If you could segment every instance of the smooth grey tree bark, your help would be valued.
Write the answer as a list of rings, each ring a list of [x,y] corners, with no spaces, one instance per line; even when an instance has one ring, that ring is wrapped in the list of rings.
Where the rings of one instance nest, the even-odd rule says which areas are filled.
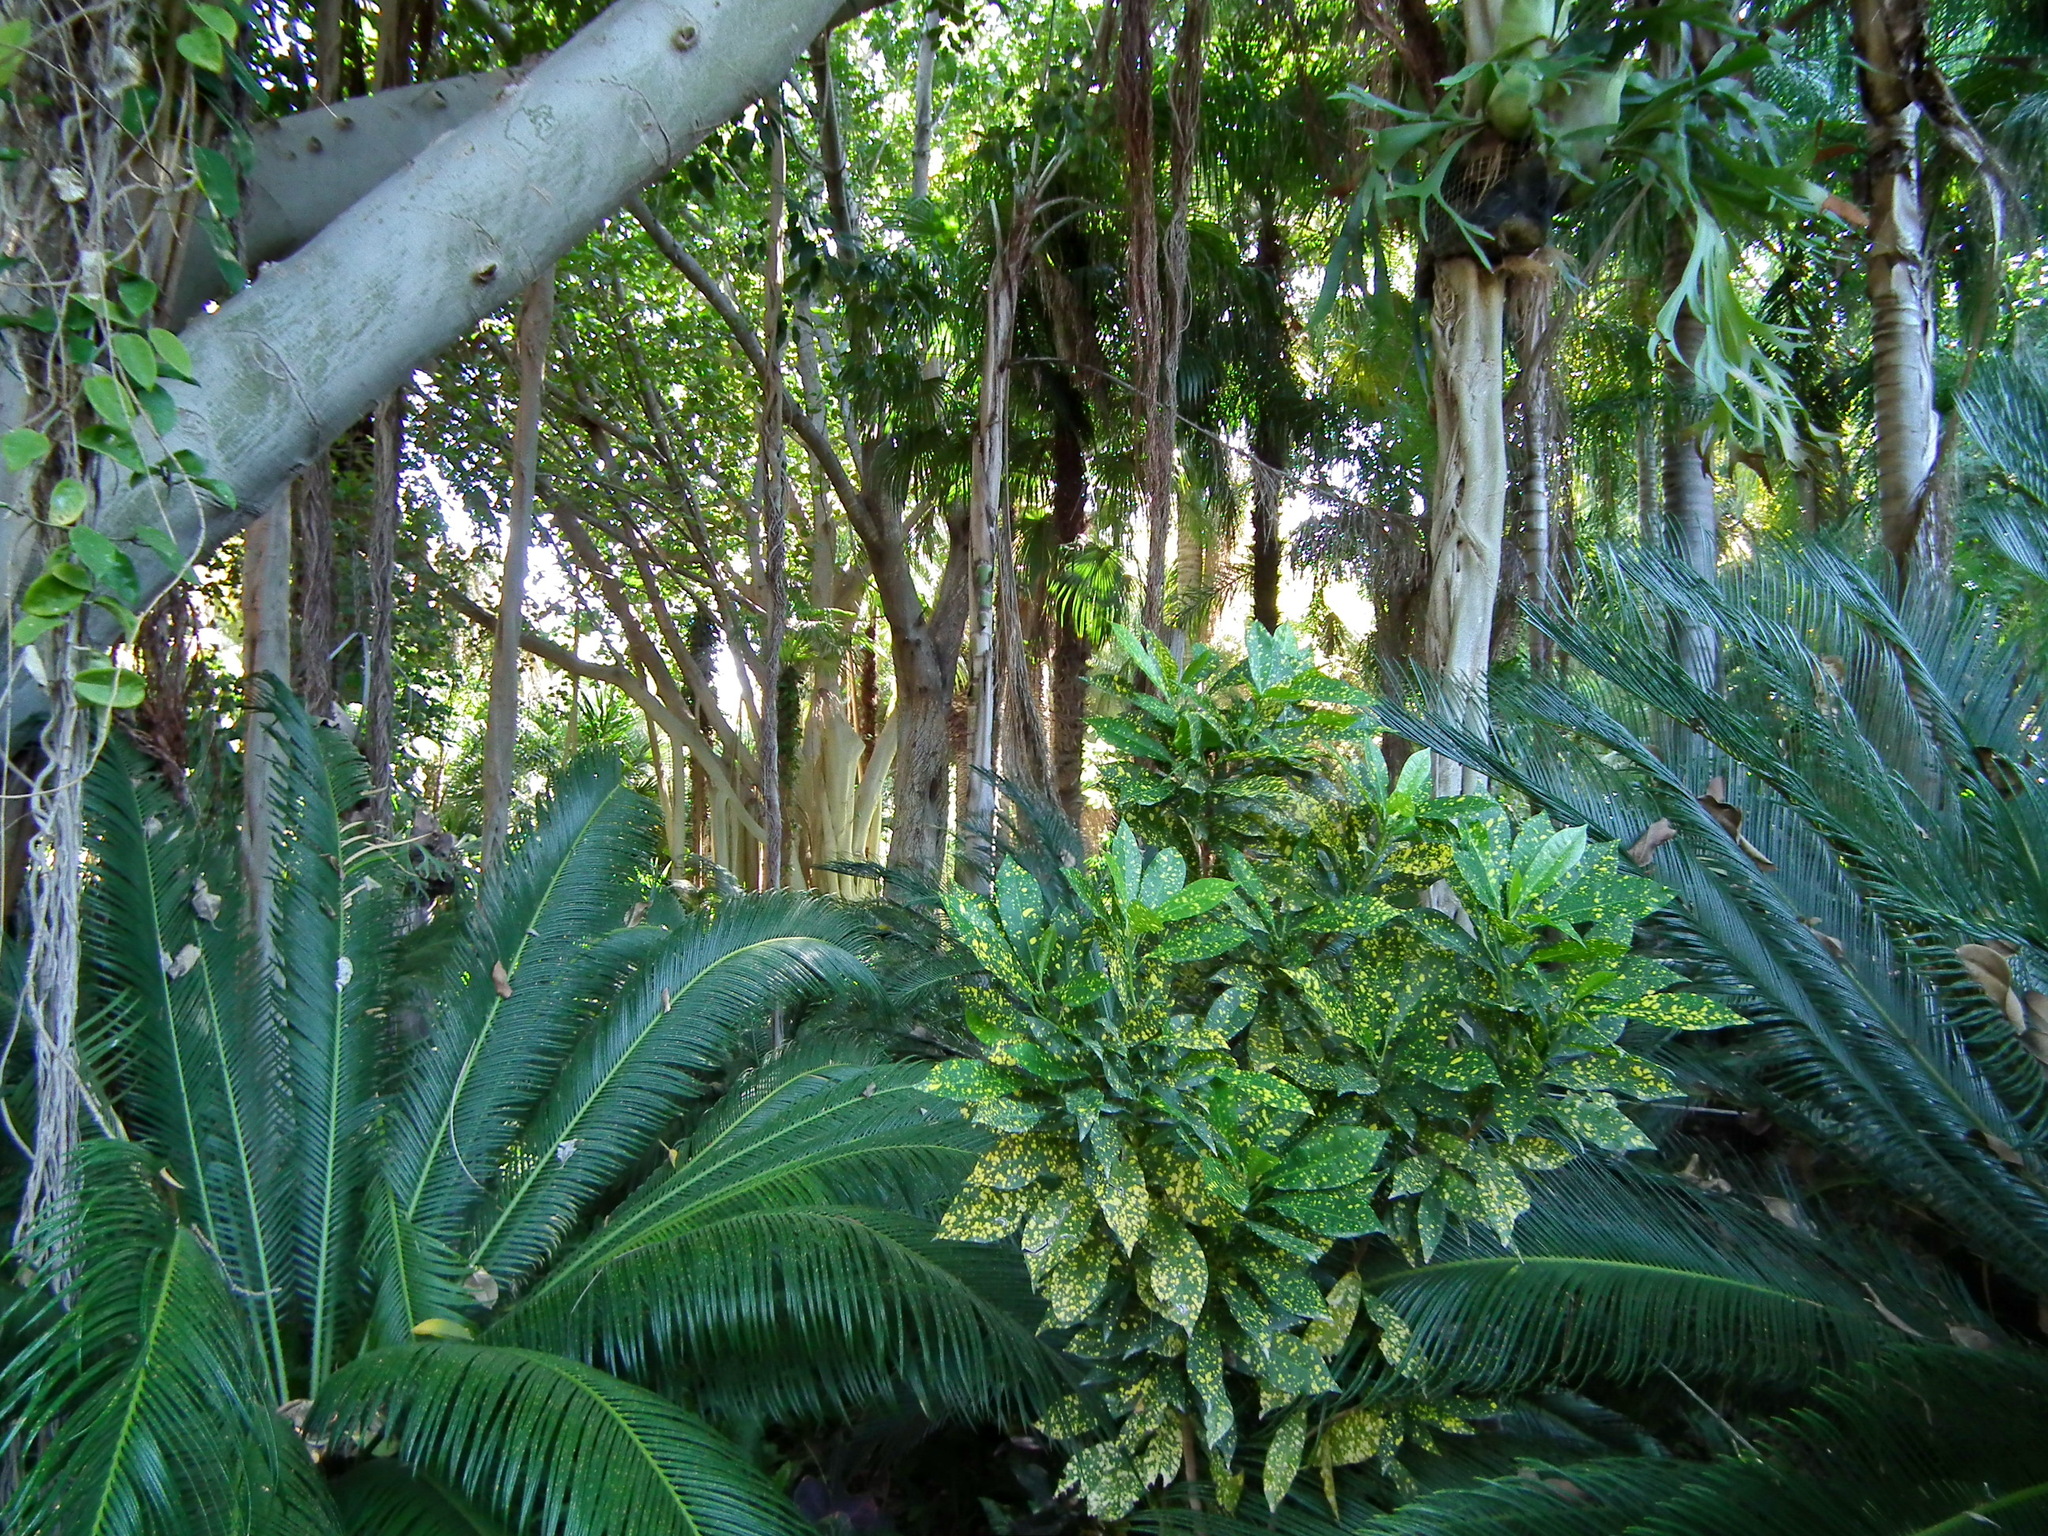
[[[840,6],[834,0],[622,0],[501,94],[495,105],[433,141],[405,168],[359,199],[295,254],[260,273],[247,289],[186,329],[197,387],[178,387],[183,418],[163,448],[194,450],[236,496],[235,509],[203,500],[188,487],[144,486],[114,497],[98,521],[117,540],[153,524],[183,551],[208,551],[265,507],[295,471],[406,376],[516,294],[632,193],[691,151],[708,133],[776,83]],[[170,575],[162,562],[136,550],[146,580],[160,587]]]

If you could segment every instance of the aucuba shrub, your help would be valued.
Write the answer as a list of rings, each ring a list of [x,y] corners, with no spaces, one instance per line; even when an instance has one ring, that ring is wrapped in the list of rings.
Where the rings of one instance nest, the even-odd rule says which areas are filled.
[[[984,1054],[935,1067],[929,1085],[996,1135],[941,1228],[957,1240],[1018,1241],[1053,1328],[1091,1369],[1084,1394],[1058,1408],[1044,1427],[1074,1448],[1069,1473],[1098,1515],[1121,1515],[1152,1485],[1206,1460],[1208,1476],[1234,1504],[1240,1442],[1261,1439],[1265,1495],[1276,1507],[1303,1463],[1390,1453],[1401,1436],[1339,1420],[1364,1449],[1333,1444],[1331,1363],[1356,1327],[1377,1329],[1382,1352],[1399,1366],[1402,1325],[1349,1274],[1373,1243],[1427,1263],[1450,1222],[1481,1222],[1506,1243],[1529,1200],[1523,1172],[1559,1166],[1587,1147],[1622,1152],[1649,1145],[1623,1106],[1676,1094],[1672,1080],[1621,1042],[1628,1022],[1685,1030],[1741,1022],[1710,999],[1670,990],[1676,973],[1629,951],[1635,923],[1665,902],[1661,887],[1617,867],[1614,850],[1484,798],[1433,799],[1427,760],[1418,757],[1390,784],[1362,695],[1316,670],[1291,633],[1253,630],[1243,660],[1194,645],[1186,663],[1123,633],[1138,678],[1102,731],[1119,753],[1104,775],[1121,820],[1101,854],[1038,879],[1016,858],[1002,865],[992,898],[956,890],[945,897],[949,928],[991,982],[969,994],[967,1022]]]

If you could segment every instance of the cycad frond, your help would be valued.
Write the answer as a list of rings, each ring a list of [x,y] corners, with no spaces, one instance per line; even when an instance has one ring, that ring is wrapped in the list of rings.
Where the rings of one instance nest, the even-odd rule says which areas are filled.
[[[1509,1254],[1475,1228],[1459,1233],[1433,1264],[1398,1272],[1372,1283],[1414,1331],[1406,1362],[1441,1391],[1489,1395],[1545,1385],[1638,1381],[1662,1372],[1764,1388],[1806,1384],[1831,1366],[1843,1367],[1886,1340],[1890,1328],[1820,1244],[1737,1202],[1636,1173],[1586,1164],[1538,1180],[1535,1203],[1516,1230],[1517,1251]]]
[[[699,1419],[652,1394],[576,1362],[537,1353],[482,1345],[426,1344],[374,1352],[358,1358],[329,1379],[308,1418],[308,1431],[328,1441],[392,1446],[409,1470],[447,1484],[506,1524],[538,1536],[668,1536],[683,1530],[707,1536],[802,1536],[808,1529],[795,1510],[739,1453]]]
[[[133,1068],[125,1088],[137,1106],[136,1129],[147,1134],[187,1193],[187,1214],[199,1222],[238,1292],[250,1298],[263,1334],[273,1398],[288,1396],[283,1321],[293,1225],[288,1106],[283,1099],[283,1050],[256,1008],[258,985],[241,937],[239,882],[131,749],[116,738],[86,784],[87,826],[94,858],[83,901],[85,950],[100,987],[126,1012]]]
[[[1919,594],[1895,605],[1867,574],[1825,548],[1766,552],[1719,587],[1645,556],[1618,574],[1591,573],[1582,609],[1538,620],[1581,666],[1572,686],[1502,687],[1493,732],[1482,740],[1440,717],[1408,717],[1408,734],[1514,784],[1554,812],[1629,844],[1661,818],[1678,834],[1655,858],[1684,915],[1671,931],[1704,982],[1761,1023],[1734,1051],[1689,1049],[1680,1063],[1732,1096],[1756,1103],[1885,1181],[1901,1199],[1938,1214],[1973,1248],[2027,1286],[2048,1286],[2048,1208],[2034,1160],[2048,1133],[2048,1079],[2013,1021],[1962,967],[1957,946],[1997,940],[2014,944],[2015,997],[2048,970],[2048,897],[2037,874],[2048,854],[2048,793],[2015,767],[2034,753],[2033,684],[1990,616]],[[1675,613],[1712,625],[1727,639],[1725,697],[1686,679],[1663,642]],[[1718,776],[1723,797],[1746,814],[1740,844],[1697,797]]]
[[[409,1218],[453,1239],[483,1180],[496,1170],[518,1122],[544,1095],[578,1029],[601,1006],[613,977],[578,964],[592,942],[618,926],[634,896],[633,874],[652,850],[653,807],[624,783],[617,762],[593,756],[578,761],[558,780],[529,832],[473,902],[448,921],[458,926],[443,959],[416,982],[437,1017],[433,1036],[418,1053],[391,1120],[390,1178]]]
[[[1014,1252],[938,1240],[933,1212],[985,1144],[984,1134],[921,1093],[921,1067],[776,1062],[694,1137],[675,1171],[660,1173],[605,1223],[565,1253],[492,1330],[491,1339],[557,1349],[639,1379],[660,1379],[707,1408],[735,1414],[816,1417],[894,1401],[906,1389],[927,1413],[979,1414],[1029,1408],[1057,1384],[1055,1358],[1031,1331],[1036,1309]]]
[[[353,1270],[369,1164],[369,1125],[375,1109],[375,1068],[388,992],[393,902],[402,872],[374,843],[374,825],[349,817],[372,793],[367,768],[340,732],[314,725],[294,696],[279,687],[268,690],[263,726],[275,742],[273,901],[270,944],[276,970],[276,1004],[287,1039],[295,1128],[292,1144],[299,1197],[296,1243],[298,1296],[311,1327],[310,1378],[315,1387],[333,1367],[341,1337],[352,1323],[359,1292]]]
[[[1515,1475],[1429,1495],[1363,1527],[1363,1536],[1762,1536],[1956,1536],[1981,1529],[2019,1533],[2048,1531],[2048,1464],[2034,1431],[2048,1391],[2048,1370],[2037,1356],[1952,1350],[1902,1351],[1829,1384],[1814,1406],[1755,1432],[1755,1446],[1743,1455],[1705,1464],[1617,1457],[1562,1465],[1529,1462]]]
[[[331,1530],[331,1517],[308,1462],[272,1410],[257,1343],[212,1254],[193,1232],[175,1222],[154,1182],[148,1155],[130,1144],[97,1142],[78,1147],[67,1250],[77,1265],[75,1276],[43,1308],[27,1347],[0,1371],[7,1448],[28,1463],[5,1520],[7,1530],[33,1536],[91,1532],[122,1536]]]
[[[370,1458],[357,1464],[331,1484],[333,1501],[340,1513],[341,1528],[349,1536],[511,1536],[506,1527],[486,1517],[441,1484],[409,1472],[393,1459]]]
[[[608,1007],[577,1042],[547,1098],[533,1113],[509,1159],[501,1199],[472,1248],[471,1260],[506,1283],[519,1284],[585,1215],[591,1202],[657,1148],[656,1136],[707,1087],[702,1077],[723,1062],[737,1033],[779,1007],[790,1007],[833,986],[858,988],[873,984],[861,956],[868,932],[854,915],[816,898],[780,895],[722,900],[714,914],[691,916],[646,957]]]

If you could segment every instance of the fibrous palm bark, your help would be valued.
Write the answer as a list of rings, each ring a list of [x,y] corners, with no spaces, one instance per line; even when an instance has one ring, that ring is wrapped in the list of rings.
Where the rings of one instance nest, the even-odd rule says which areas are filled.
[[[1881,541],[1901,574],[1909,567],[1927,506],[1941,431],[1935,405],[1934,324],[1916,134],[1921,114],[1913,76],[1926,66],[1926,0],[1856,0],[1853,10],[1860,85],[1866,114],[1867,164],[1871,189],[1868,271],[1872,331],[1873,405],[1876,421]]]

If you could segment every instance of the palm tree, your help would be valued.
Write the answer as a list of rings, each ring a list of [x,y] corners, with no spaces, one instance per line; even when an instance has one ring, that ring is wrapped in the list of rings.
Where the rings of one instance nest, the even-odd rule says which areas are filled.
[[[890,1064],[844,1033],[755,1060],[773,1012],[874,988],[865,925],[851,910],[798,896],[732,897],[691,911],[650,879],[654,809],[601,760],[565,773],[533,829],[473,900],[401,938],[406,869],[356,816],[371,788],[355,752],[278,692],[268,718],[279,749],[270,974],[251,961],[232,869],[233,839],[181,813],[130,752],[114,751],[90,784],[93,836],[87,947],[105,1038],[92,1066],[128,1137],[81,1148],[65,1215],[24,1253],[40,1277],[11,1318],[23,1346],[1,1373],[9,1450],[24,1466],[7,1525],[19,1531],[800,1531],[796,1510],[715,1425],[810,1419],[907,1402],[938,1416],[1025,1408],[1055,1374],[1031,1332],[1021,1267],[933,1238],[934,1221],[984,1137],[921,1096],[919,1068]]]

